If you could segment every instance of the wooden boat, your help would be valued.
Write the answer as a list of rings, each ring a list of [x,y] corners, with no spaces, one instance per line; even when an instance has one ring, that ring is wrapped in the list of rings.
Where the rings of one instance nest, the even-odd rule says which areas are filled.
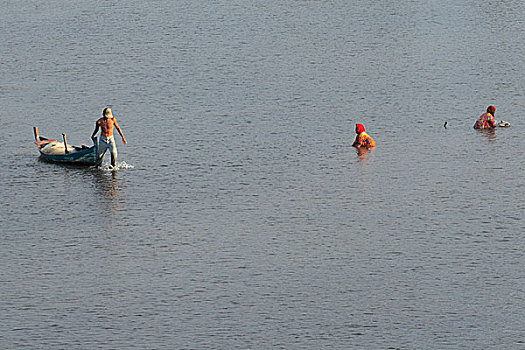
[[[90,147],[83,145],[79,147],[70,145],[67,145],[66,136],[63,132],[63,142],[59,142],[55,139],[48,139],[39,135],[38,127],[34,126],[34,130],[35,142],[42,158],[51,161],[57,162],[72,163],[90,165],[97,165],[97,143]]]

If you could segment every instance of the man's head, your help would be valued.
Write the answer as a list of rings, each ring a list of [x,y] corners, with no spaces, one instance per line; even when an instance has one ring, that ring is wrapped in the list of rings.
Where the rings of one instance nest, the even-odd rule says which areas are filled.
[[[112,118],[112,112],[110,108],[105,108],[103,111],[103,116],[108,118]]]

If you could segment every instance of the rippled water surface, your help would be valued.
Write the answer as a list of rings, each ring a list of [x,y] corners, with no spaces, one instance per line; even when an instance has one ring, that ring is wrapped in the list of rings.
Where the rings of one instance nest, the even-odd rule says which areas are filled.
[[[163,1],[21,1],[0,3],[0,120],[2,131],[0,166],[1,209],[0,340],[1,348],[208,349],[523,349],[525,345],[524,219],[525,205],[524,77],[525,69],[525,3],[518,1]],[[42,135],[55,138],[65,131],[71,144],[88,144],[96,120],[105,106],[111,106],[129,142],[125,147],[118,136],[119,171],[53,164],[39,160],[31,129],[37,124]],[[472,129],[473,122],[491,103],[497,107],[496,120],[507,120],[513,126],[483,133]],[[362,122],[378,144],[375,149],[359,153],[352,146],[355,122]]]

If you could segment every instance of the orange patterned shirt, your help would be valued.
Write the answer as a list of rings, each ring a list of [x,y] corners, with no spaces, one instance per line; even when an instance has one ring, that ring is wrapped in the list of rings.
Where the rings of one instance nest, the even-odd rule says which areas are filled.
[[[487,112],[483,114],[482,114],[479,118],[475,123],[473,127],[476,129],[494,128],[496,126],[495,123],[495,119],[494,117],[491,113]]]
[[[367,148],[371,147],[375,147],[375,142],[366,132],[362,132],[356,136],[356,138],[353,144],[354,147],[367,147]]]

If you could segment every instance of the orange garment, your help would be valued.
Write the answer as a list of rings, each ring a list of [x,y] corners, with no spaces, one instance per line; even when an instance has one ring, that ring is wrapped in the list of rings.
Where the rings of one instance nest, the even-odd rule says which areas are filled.
[[[375,147],[375,142],[372,137],[371,137],[365,132],[361,132],[363,133],[358,134],[353,144],[354,147],[366,147],[368,148]]]
[[[482,114],[479,118],[475,123],[473,127],[476,129],[494,128],[496,126],[495,117],[494,118],[496,109],[494,105],[489,105],[487,109],[486,113]]]
[[[356,131],[357,135],[355,140],[352,146],[357,147],[366,147],[368,148],[375,147],[375,141],[365,132],[365,128],[363,124],[357,123],[356,126]]]
[[[479,118],[475,123],[473,127],[476,129],[494,128],[496,126],[495,124],[495,120],[494,115],[489,112],[485,112],[487,113],[482,114]]]
[[[96,125],[100,127],[101,129],[101,136],[108,137],[113,136],[113,132],[114,126],[116,126],[118,130],[119,128],[116,118],[112,117],[112,118],[101,117],[103,118],[98,119],[96,123]]]

